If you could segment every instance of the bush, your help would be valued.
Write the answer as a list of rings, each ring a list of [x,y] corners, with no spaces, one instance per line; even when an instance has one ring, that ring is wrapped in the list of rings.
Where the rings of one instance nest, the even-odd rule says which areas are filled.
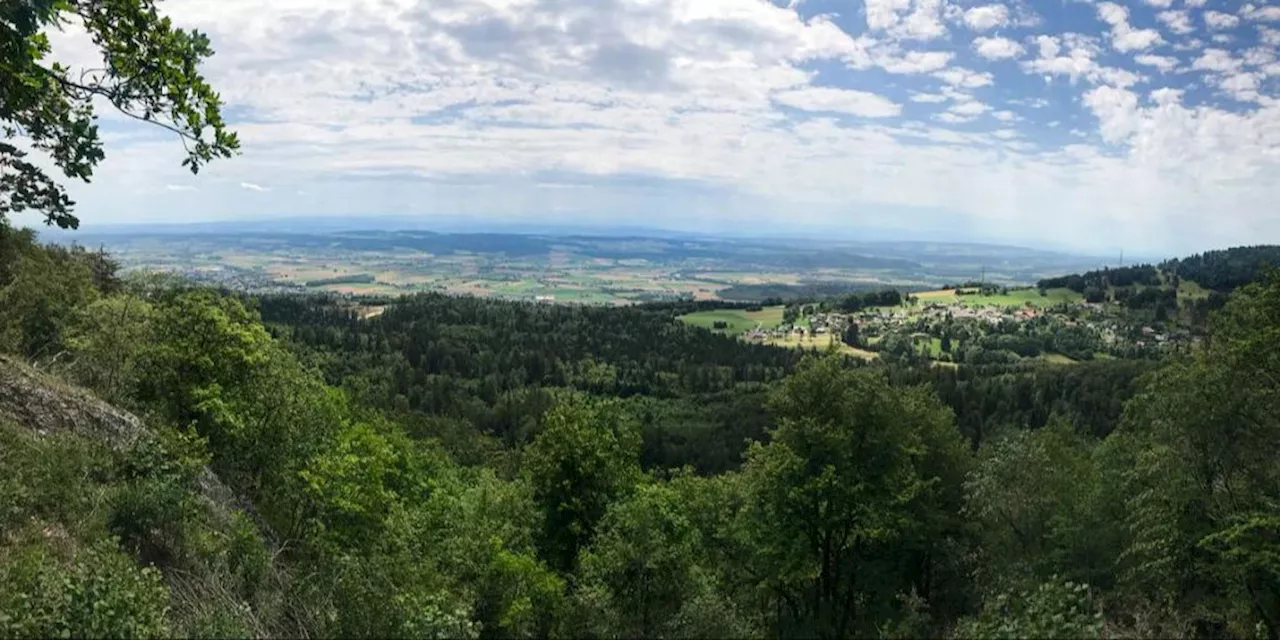
[[[1101,638],[1103,615],[1094,605],[1088,585],[1059,581],[1055,579],[1017,594],[1003,593],[986,601],[980,616],[963,620],[958,624],[954,636],[960,638]]]
[[[107,539],[80,553],[72,551],[70,561],[59,561],[49,529],[33,533],[34,541],[6,559],[0,570],[0,637],[140,638],[166,636],[168,632],[166,621],[169,594],[157,569],[139,567],[115,548],[114,541]]]

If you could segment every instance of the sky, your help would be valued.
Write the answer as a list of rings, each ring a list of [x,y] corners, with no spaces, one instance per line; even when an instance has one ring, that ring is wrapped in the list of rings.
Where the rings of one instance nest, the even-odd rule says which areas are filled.
[[[243,154],[192,176],[180,167],[181,147],[169,134],[101,112],[108,156],[90,185],[73,188],[84,223],[241,219],[283,216],[473,216],[477,219],[635,225],[715,232],[853,234],[865,229],[1082,250],[1168,253],[1280,240],[1280,6],[1257,0],[1133,0],[1126,2],[1064,0],[331,0],[165,0],[160,9],[179,25],[207,32],[217,53],[203,69],[226,102],[224,113],[242,138]],[[75,26],[53,36],[56,57],[74,66],[94,66],[93,50]]]

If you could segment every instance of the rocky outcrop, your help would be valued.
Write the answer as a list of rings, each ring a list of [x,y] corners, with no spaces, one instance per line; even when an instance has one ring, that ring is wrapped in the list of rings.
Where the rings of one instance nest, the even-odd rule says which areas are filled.
[[[0,355],[0,418],[40,433],[71,433],[105,443],[116,449],[127,448],[139,439],[148,436],[148,431],[137,417],[100,400],[87,391],[66,384],[52,376],[42,373],[11,357]]]
[[[141,439],[155,437],[138,417],[101,400],[86,390],[66,384],[54,376],[41,372],[10,356],[0,355],[0,421],[5,421],[44,435],[71,434],[105,444],[116,450],[128,449]],[[219,520],[224,521],[231,509],[241,509],[251,513],[249,506],[241,503],[213,472],[205,468],[198,479],[200,493]]]

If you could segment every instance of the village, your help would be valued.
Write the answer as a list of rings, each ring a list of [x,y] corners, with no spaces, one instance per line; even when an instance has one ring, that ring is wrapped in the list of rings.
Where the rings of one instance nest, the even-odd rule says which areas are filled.
[[[742,334],[745,340],[771,344],[788,344],[818,347],[831,342],[847,347],[856,354],[868,353],[885,358],[980,364],[1007,363],[1029,358],[1068,362],[1097,359],[1152,357],[1186,348],[1194,338],[1187,330],[1147,321],[1114,305],[1081,301],[1062,301],[1051,305],[1021,304],[975,304],[967,299],[942,302],[908,296],[896,307],[872,307],[850,312],[827,302],[788,306],[783,321],[770,328],[762,324]]]

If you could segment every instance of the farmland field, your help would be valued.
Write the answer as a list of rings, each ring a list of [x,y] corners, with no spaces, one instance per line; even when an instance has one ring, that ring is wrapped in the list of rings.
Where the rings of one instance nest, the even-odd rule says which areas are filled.
[[[678,319],[686,323],[710,329],[733,336],[740,335],[757,328],[767,330],[775,328],[782,323],[784,306],[765,307],[762,311],[749,311],[738,309],[723,309],[693,313],[682,316]],[[726,324],[725,328],[717,329],[715,325],[718,321]]]
[[[1012,306],[1021,307],[1029,304],[1036,307],[1044,307],[1064,303],[1078,302],[1084,298],[1076,292],[1063,288],[1046,290],[1046,296],[1041,296],[1036,288],[1010,290],[1007,294],[987,295],[970,294],[958,295],[952,289],[922,292],[913,294],[924,304],[932,303],[949,304],[959,303],[969,306],[994,306],[1005,307]]]
[[[97,234],[49,232],[50,241],[103,247],[119,258],[125,270],[166,271],[240,290],[259,292],[303,291],[307,288],[347,294],[403,295],[429,291],[520,300],[619,305],[676,300],[727,300],[746,302],[824,298],[889,287],[916,290],[972,278],[985,270],[989,283],[1015,288],[1097,262],[1065,254],[991,245],[890,243],[848,241],[557,235],[498,233],[440,233],[418,230],[354,230],[314,233],[248,232],[233,223],[214,231],[185,232],[181,225],[156,230],[114,231]],[[1022,304],[1021,296],[1039,296],[1034,290],[996,299],[974,298],[965,303]],[[921,298],[955,301],[954,291],[921,293]],[[345,279],[368,274],[374,282],[353,282]],[[983,265],[1019,265],[992,270]],[[749,323],[733,330],[741,332],[755,327]],[[1058,301],[1052,296],[1033,305]],[[773,319],[760,318],[766,329]]]

